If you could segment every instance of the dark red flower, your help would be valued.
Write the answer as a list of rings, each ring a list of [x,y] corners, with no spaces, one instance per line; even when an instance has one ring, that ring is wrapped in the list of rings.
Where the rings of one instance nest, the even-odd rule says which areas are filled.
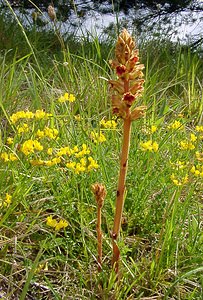
[[[124,101],[129,105],[131,106],[135,99],[135,97],[132,93],[128,92],[129,93],[125,93],[123,98],[123,102]]]
[[[126,71],[126,67],[123,65],[118,66],[116,68],[116,72],[118,76],[122,76],[125,72]]]

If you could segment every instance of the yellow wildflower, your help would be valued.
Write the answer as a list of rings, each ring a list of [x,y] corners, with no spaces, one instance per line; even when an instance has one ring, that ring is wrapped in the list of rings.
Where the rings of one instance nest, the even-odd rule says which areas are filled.
[[[6,195],[4,203],[6,203],[6,206],[9,206],[11,202],[12,198],[12,196],[10,194],[6,193]]]
[[[192,172],[190,173],[192,173],[196,176],[198,176],[203,177],[203,165],[195,165],[197,166],[193,165],[190,171]]]
[[[59,97],[58,102],[62,103],[67,101],[70,102],[74,102],[75,100],[75,96],[73,94],[65,93],[64,95]]]
[[[51,227],[55,228],[57,224],[57,220],[55,218],[54,220],[52,216],[48,216],[46,219],[46,224]]]
[[[92,139],[94,143],[101,143],[106,141],[106,138],[105,137],[101,132],[99,133],[92,131],[90,134],[90,138]]]
[[[28,155],[31,153],[34,153],[35,150],[40,151],[44,150],[43,149],[43,146],[41,145],[39,141],[35,140],[29,140],[25,141],[22,145],[20,150],[27,156]]]
[[[179,186],[181,186],[187,183],[188,183],[188,175],[186,175],[180,179],[178,179],[176,178],[174,172],[170,177],[172,181],[174,184],[174,185]]]
[[[9,207],[11,203],[12,199],[12,196],[8,193],[6,193],[5,198],[2,200],[0,200],[0,206],[1,208],[3,204],[4,207]]]
[[[195,145],[189,141],[184,141],[186,140],[182,141],[179,143],[181,151],[182,150],[191,150],[195,149]]]
[[[197,126],[196,125],[195,130],[199,132],[203,132],[203,126]]]
[[[34,117],[34,114],[32,112],[28,111],[24,112],[26,111],[19,111],[11,115],[10,120],[14,125],[19,119],[30,119]]]
[[[74,170],[76,174],[78,174],[82,172],[85,172],[86,168],[85,170],[85,166],[80,163],[76,163]]]
[[[52,155],[53,151],[53,148],[48,148],[47,150],[47,154],[50,155]]]
[[[68,226],[68,222],[66,220],[62,220],[62,219],[56,224],[55,229],[56,231],[60,231],[59,230],[67,227]]]
[[[203,161],[203,153],[201,153],[198,151],[197,150],[195,154],[198,161]]]
[[[67,168],[74,170],[75,168],[76,162],[67,162],[66,165]]]
[[[0,156],[3,161],[4,159],[4,162],[8,162],[9,161],[9,157],[8,153],[4,152],[0,154],[2,155]]]
[[[71,148],[67,146],[65,147],[61,147],[57,153],[57,157],[58,155],[59,157],[65,155],[71,155]]]
[[[7,139],[7,145],[9,145],[13,144],[13,138],[9,137]]]
[[[1,153],[1,154],[0,158],[5,162],[14,161],[18,159],[16,155],[13,153],[9,153],[11,154],[5,152]]]
[[[53,129],[48,127],[45,127],[44,130],[44,134],[45,136],[50,138],[51,139],[56,139],[58,135],[58,130],[54,128]]]
[[[153,125],[151,125],[151,130],[150,130],[153,135],[154,131],[155,133],[157,129],[157,126]]]
[[[58,231],[63,228],[66,228],[68,226],[68,222],[66,220],[62,220],[62,218],[58,223],[56,219],[52,219],[54,218],[52,216],[48,216],[46,219],[46,224],[51,227],[54,228],[55,228],[56,231]]]
[[[44,112],[46,111],[40,110],[36,110],[35,114],[34,115],[35,118],[38,119],[42,119],[52,116],[52,114],[48,113]]]
[[[142,150],[144,151],[157,152],[159,147],[158,143],[156,142],[152,142],[154,141],[150,140],[146,142],[141,142],[140,145]]]
[[[36,133],[36,136],[40,138],[44,137],[45,134],[44,131],[43,131],[39,129],[38,129]]]
[[[91,171],[93,169],[98,169],[99,167],[98,163],[90,156],[91,157],[88,157],[89,164],[87,168],[88,171]]]
[[[78,157],[76,158],[81,157],[87,154],[90,154],[90,150],[87,146],[86,144],[82,144],[82,150],[76,153],[75,152],[75,157]]]
[[[168,126],[168,129],[177,130],[184,129],[184,128],[183,124],[179,121],[175,120],[173,123]]]
[[[17,156],[13,153],[10,153],[9,158],[10,161],[14,161],[18,160]]]
[[[186,163],[183,161],[178,161],[180,160],[176,161],[175,163],[170,163],[173,165],[173,169],[180,170],[184,169],[185,167],[186,169]]]
[[[195,142],[197,140],[197,136],[195,134],[191,134],[190,136],[190,140],[191,142]]]
[[[23,122],[22,126],[18,126],[17,128],[18,134],[26,132],[30,131],[29,130],[28,124],[24,123]]]
[[[111,120],[105,121],[103,118],[100,122],[100,125],[105,128],[108,129],[115,129],[117,127],[117,123],[113,120]]]

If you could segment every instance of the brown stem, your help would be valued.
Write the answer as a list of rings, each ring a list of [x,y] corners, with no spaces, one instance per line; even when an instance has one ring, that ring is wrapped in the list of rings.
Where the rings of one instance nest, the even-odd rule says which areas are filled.
[[[118,247],[117,242],[119,236],[121,224],[124,202],[125,184],[128,165],[128,157],[130,144],[131,122],[130,116],[130,112],[128,109],[126,118],[124,119],[123,132],[123,142],[121,155],[120,164],[120,172],[119,176],[117,193],[116,204],[116,208],[114,220],[114,225],[112,234],[113,250],[113,255],[112,264],[116,273],[118,273],[119,265],[120,252]]]
[[[98,271],[100,272],[102,269],[102,239],[101,222],[101,208],[98,204],[97,211],[97,233],[98,249],[98,261],[97,259],[98,265]]]

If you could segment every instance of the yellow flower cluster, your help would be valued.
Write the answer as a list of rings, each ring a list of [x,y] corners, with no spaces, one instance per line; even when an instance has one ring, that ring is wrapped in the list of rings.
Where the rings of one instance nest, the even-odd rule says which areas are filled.
[[[173,123],[168,126],[168,129],[176,130],[180,130],[184,129],[184,125],[179,121],[175,120]]]
[[[58,102],[62,103],[65,102],[74,102],[75,100],[75,96],[73,94],[65,93],[65,94],[59,97]]]
[[[151,125],[150,132],[152,134],[157,131],[157,126],[153,125]]]
[[[13,138],[12,137],[8,137],[6,142],[8,146],[9,145],[12,145],[13,143]]]
[[[42,130],[38,129],[36,133],[36,136],[39,138],[47,137],[51,139],[56,139],[59,133],[57,129],[53,128],[46,127]]]
[[[142,142],[141,141],[140,146],[143,151],[157,152],[159,147],[158,143],[156,142],[151,141],[153,140],[148,140],[150,141]]]
[[[117,123],[113,120],[109,120],[105,121],[103,118],[100,122],[100,124],[103,128],[108,129],[116,129],[117,125]]]
[[[24,133],[29,131],[29,129],[28,124],[24,123],[23,122],[22,126],[17,126],[17,130],[18,134]]]
[[[197,132],[203,132],[203,126],[196,126],[195,129]]]
[[[60,166],[65,167],[71,170],[76,174],[79,174],[83,172],[89,172],[92,170],[98,169],[99,167],[98,163],[90,155],[90,150],[86,144],[82,144],[82,147],[77,146],[71,147],[67,146],[58,148],[58,141],[56,145],[56,141],[58,140],[59,131],[55,128],[51,128],[48,126],[42,125],[44,126],[42,129],[41,123],[34,122],[30,128],[32,138],[27,138],[27,136],[19,136],[20,133],[28,132],[29,128],[28,124],[21,122],[17,127],[18,133],[15,137],[15,139],[12,137],[7,138],[7,145],[13,145],[12,148],[5,152],[0,153],[0,159],[7,162],[18,160],[18,157],[22,157],[22,153],[26,156],[32,166],[42,166],[51,167],[60,164]],[[29,119],[40,119],[52,115],[38,109],[35,113],[27,111],[28,112],[21,111],[16,113],[11,116],[11,121],[15,124],[18,120]],[[102,135],[98,137],[98,141],[105,138]],[[44,138],[48,138],[52,140],[49,144]],[[6,147],[8,150],[8,146]]]
[[[191,150],[195,149],[195,147],[194,143],[196,142],[197,138],[194,134],[191,134],[190,137],[190,139],[186,140],[180,141],[179,145],[181,150]]]
[[[12,199],[12,196],[8,193],[7,192],[4,199],[1,199],[0,197],[0,209],[3,205],[3,207],[9,207],[11,203]]]
[[[2,152],[0,156],[1,159],[5,162],[14,161],[18,160],[17,156],[13,153]]]
[[[98,169],[99,167],[99,165],[97,163],[91,156],[85,157],[86,155],[90,154],[90,150],[85,143],[82,146],[82,150],[79,151],[79,148],[76,146],[72,149],[68,147],[65,147],[59,150],[61,151],[56,154],[61,156],[65,154],[70,155],[68,156],[74,155],[75,158],[79,158],[81,159],[77,162],[75,161],[71,161],[71,160],[66,163],[66,166],[67,168],[72,170],[77,174],[84,172],[88,172],[94,169]]]
[[[196,151],[195,156],[196,154],[196,159],[199,161],[203,161],[203,153],[201,153],[198,151]]]
[[[189,179],[188,181],[188,175],[186,175],[181,178],[176,177],[174,173],[172,173],[171,177],[170,177],[172,181],[174,184],[174,185],[179,186],[186,185],[184,184],[188,183]]]
[[[59,230],[67,227],[68,226],[68,222],[65,220],[60,219],[59,221],[58,221],[51,216],[48,216],[46,219],[46,224],[51,227],[55,229],[56,231],[60,231]]]
[[[54,151],[55,153],[55,157],[49,160],[35,159],[30,161],[30,163],[34,166],[48,166],[48,167],[56,165],[63,162],[68,169],[72,170],[75,174],[79,174],[83,172],[88,172],[94,169],[94,170],[99,168],[99,166],[97,162],[90,156],[87,156],[90,154],[90,150],[87,146],[86,144],[82,144],[81,150],[77,145],[72,148],[68,146],[59,148],[60,149],[53,151],[55,150],[52,148],[48,148],[47,153],[48,155],[52,155]],[[67,156],[72,157],[69,161],[65,163],[64,160],[65,160]]]
[[[31,140],[26,140],[22,145],[20,149],[26,156],[30,154],[35,152],[36,151],[41,151],[43,150],[43,146],[41,145],[39,141],[35,140],[33,140],[29,139]]]
[[[30,160],[31,165],[36,166],[46,166],[50,167],[58,164],[62,161],[61,160],[59,157],[55,157],[50,160],[44,160],[40,159],[36,160]]]
[[[66,167],[73,170],[75,173],[76,174],[77,174],[88,171],[86,172],[88,172],[94,169],[100,168],[99,167],[99,166],[95,160],[90,156],[86,159],[87,158],[81,158],[79,162],[78,163],[70,161],[67,164],[66,162]]]
[[[48,113],[47,113],[42,110],[36,110],[36,112],[34,113],[30,111],[19,111],[11,115],[10,119],[11,123],[15,124],[18,120],[23,119],[34,119],[32,118],[41,119],[47,118],[53,115]]]
[[[203,177],[203,165],[195,165],[197,166],[193,165],[190,171],[192,172],[190,173],[192,173],[196,176],[198,176]]]
[[[106,141],[106,139],[103,133],[99,132],[99,133],[93,131],[90,133],[90,137],[93,142],[97,144],[98,143],[102,143]]]
[[[174,162],[176,163],[171,163],[173,169],[180,170],[185,169],[187,167],[187,163],[183,161],[177,160],[179,161]]]

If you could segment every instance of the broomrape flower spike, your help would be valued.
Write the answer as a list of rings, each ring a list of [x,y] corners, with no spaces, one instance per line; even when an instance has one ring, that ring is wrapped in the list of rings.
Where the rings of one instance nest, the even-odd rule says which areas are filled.
[[[132,108],[137,99],[142,94],[144,79],[142,79],[144,65],[139,64],[138,50],[135,47],[135,42],[126,29],[124,29],[119,36],[116,44],[115,53],[115,59],[111,61],[111,67],[116,70],[117,80],[110,80],[109,83],[111,85],[112,97],[112,107],[113,113],[123,119],[123,142],[120,163],[120,170],[117,193],[116,206],[112,236],[113,248],[113,255],[112,264],[116,272],[118,274],[120,253],[117,243],[117,238],[118,240],[121,225],[121,221],[124,203],[125,183],[127,171],[129,147],[130,145],[130,139],[131,125],[132,121],[137,120],[145,114],[146,106],[140,106],[133,109]]]
[[[102,240],[101,221],[101,212],[104,202],[104,200],[106,196],[106,187],[99,183],[96,183],[92,185],[92,191],[95,197],[97,204],[97,232],[98,250],[98,261],[97,259],[98,265],[98,271],[101,271],[102,269]]]
[[[53,1],[48,7],[48,14],[51,21],[55,22],[56,20],[56,13],[53,5]]]

